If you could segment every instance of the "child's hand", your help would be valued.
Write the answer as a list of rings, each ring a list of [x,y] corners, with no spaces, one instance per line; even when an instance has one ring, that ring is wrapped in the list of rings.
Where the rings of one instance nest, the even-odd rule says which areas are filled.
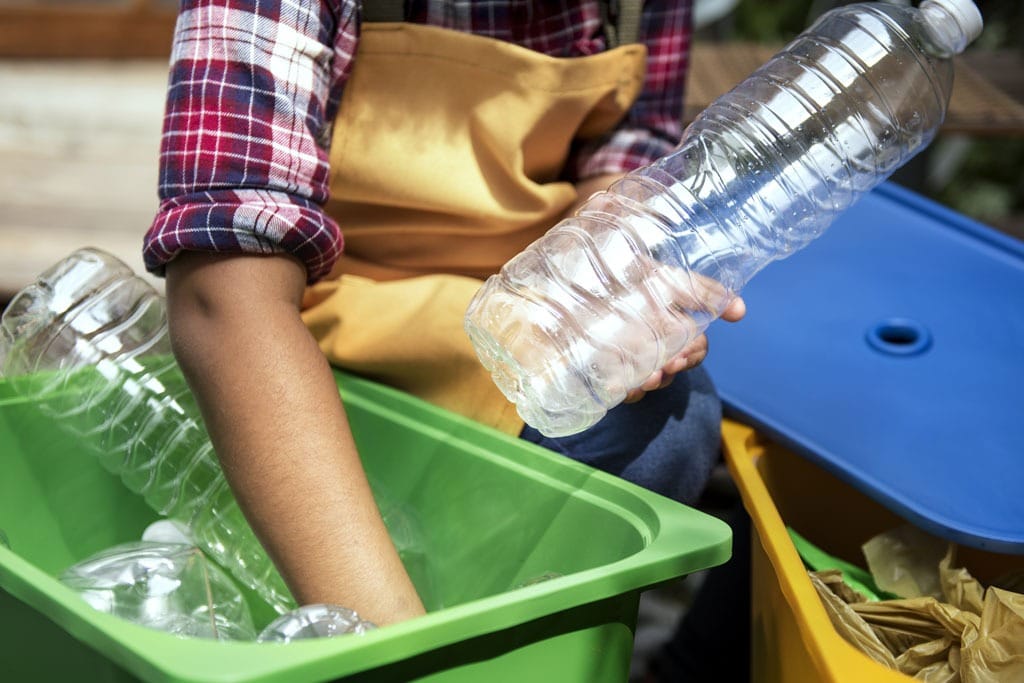
[[[638,387],[630,391],[625,398],[624,403],[632,403],[638,401],[645,396],[647,392],[666,387],[672,382],[676,374],[686,371],[698,366],[706,357],[708,350],[708,343],[706,335],[702,334],[676,355],[672,358],[659,370],[653,373]],[[729,322],[736,322],[743,318],[746,312],[745,302],[739,297],[735,297],[724,310],[720,317]]]

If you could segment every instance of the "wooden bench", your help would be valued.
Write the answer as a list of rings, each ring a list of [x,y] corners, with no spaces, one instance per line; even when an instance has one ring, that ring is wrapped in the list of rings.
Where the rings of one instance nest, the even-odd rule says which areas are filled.
[[[1016,136],[1024,134],[1024,103],[998,87],[970,62],[977,58],[979,63],[988,63],[988,59],[975,57],[969,52],[956,60],[954,87],[947,116],[942,129],[943,133],[960,133],[976,136]],[[773,56],[780,46],[735,42],[710,43],[697,41],[692,48],[685,112],[686,121],[691,120],[715,99],[738,83]],[[1015,72],[1020,73],[1024,68],[1024,61],[1017,55]]]
[[[109,250],[141,272],[141,237],[157,211],[157,168],[167,74],[167,61],[34,61],[0,60],[0,92],[4,93],[0,116],[0,208],[0,300],[33,280],[38,273],[78,247],[89,245]]]

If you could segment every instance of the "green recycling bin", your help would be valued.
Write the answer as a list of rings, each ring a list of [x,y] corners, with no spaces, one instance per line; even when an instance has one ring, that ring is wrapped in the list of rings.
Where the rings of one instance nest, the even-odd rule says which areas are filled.
[[[0,670],[4,681],[282,681],[520,681],[527,679],[591,682],[627,680],[640,592],[650,586],[725,562],[730,553],[731,531],[721,521],[548,451],[497,432],[379,384],[339,373],[337,378],[368,475],[400,500],[421,527],[426,552],[424,566],[409,568],[415,582],[429,592],[430,613],[420,618],[355,636],[277,644],[186,639],[151,630],[96,611],[54,578],[67,567],[102,549],[136,539],[158,515],[99,465],[96,459],[8,385],[0,381],[0,526],[11,547],[0,546]],[[258,628],[275,615],[252,598]]]

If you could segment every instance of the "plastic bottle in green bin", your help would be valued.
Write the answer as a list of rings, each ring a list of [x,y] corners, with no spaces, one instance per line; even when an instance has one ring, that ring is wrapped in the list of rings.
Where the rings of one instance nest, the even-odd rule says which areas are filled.
[[[121,261],[99,250],[86,248],[77,251],[51,268],[13,298],[0,319],[0,371],[21,395],[31,399],[58,427],[70,431],[99,458],[103,466],[144,498],[153,509],[188,526],[195,543],[244,585],[250,587],[280,614],[295,608],[296,603],[243,516],[223,476],[198,409],[171,353],[163,296]]]
[[[375,624],[363,619],[354,611],[340,606],[325,604],[312,604],[303,606],[280,616],[265,627],[256,638],[259,642],[270,643],[288,643],[299,640],[337,637],[347,635],[361,635],[377,628]]]
[[[221,640],[254,640],[257,636],[248,605],[236,584],[215,564],[209,562],[205,554],[193,545],[175,542],[137,541],[106,548],[64,570],[58,578],[66,586],[74,591],[93,608],[137,624],[183,637],[194,637]]]
[[[952,87],[954,57],[982,31],[982,17],[971,0],[925,0],[917,7],[882,2],[851,4],[830,11],[742,83],[715,101],[695,120],[675,150],[655,163],[627,174],[521,252],[485,283],[468,308],[464,325],[483,364],[525,421],[548,436],[563,436],[587,429],[702,332],[761,268],[804,247],[826,229],[839,214],[929,144],[944,118]]]

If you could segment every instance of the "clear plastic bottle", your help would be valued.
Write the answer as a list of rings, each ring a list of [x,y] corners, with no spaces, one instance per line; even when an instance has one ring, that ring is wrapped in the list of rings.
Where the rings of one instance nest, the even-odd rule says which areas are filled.
[[[257,637],[257,641],[263,643],[288,643],[299,640],[336,637],[346,635],[362,635],[377,628],[375,624],[364,620],[354,611],[344,607],[326,604],[312,604],[303,606],[280,616],[264,628]]]
[[[970,0],[925,0],[918,8],[880,2],[849,5],[828,12],[746,80],[711,104],[690,126],[677,149],[658,161],[631,173],[588,200],[574,216],[559,223],[489,278],[467,309],[465,327],[482,362],[525,421],[550,437],[586,430],[703,331],[761,268],[798,250],[820,235],[840,213],[930,143],[944,118],[953,82],[952,58],[981,32],[981,15]]]
[[[58,579],[77,593],[95,609],[141,625],[181,636],[226,640],[252,641],[257,635],[248,604],[235,583],[197,547],[188,544],[141,541],[123,544],[102,550],[62,572]]]
[[[121,261],[99,250],[85,248],[77,251],[51,268],[13,298],[0,320],[0,372],[24,395],[29,397],[61,428],[76,434],[85,449],[92,450],[106,469],[117,476],[155,510],[188,526],[194,542],[244,585],[251,588],[281,614],[297,605],[243,516],[223,476],[191,392],[182,377],[170,349],[163,296]]]

